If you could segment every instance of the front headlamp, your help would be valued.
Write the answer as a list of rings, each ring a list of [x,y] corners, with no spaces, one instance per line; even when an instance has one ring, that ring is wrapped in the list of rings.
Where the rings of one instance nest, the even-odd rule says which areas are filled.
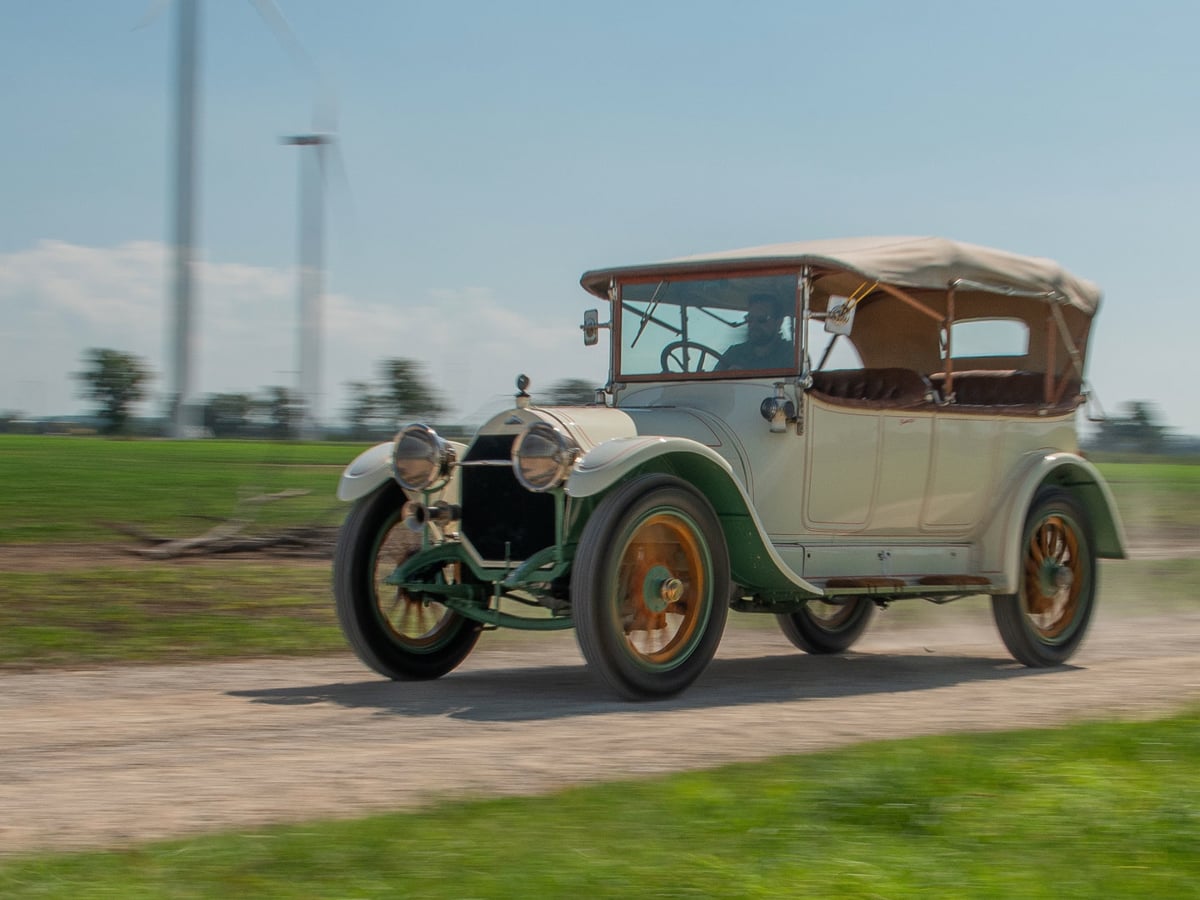
[[[448,477],[455,458],[454,449],[431,428],[423,424],[413,424],[402,428],[395,437],[392,462],[394,477],[399,484],[408,490],[423,491],[437,485]]]
[[[544,492],[559,486],[565,481],[581,451],[573,439],[547,422],[536,422],[526,427],[515,440],[512,449],[512,462],[515,475],[519,482],[528,489],[535,492]]]

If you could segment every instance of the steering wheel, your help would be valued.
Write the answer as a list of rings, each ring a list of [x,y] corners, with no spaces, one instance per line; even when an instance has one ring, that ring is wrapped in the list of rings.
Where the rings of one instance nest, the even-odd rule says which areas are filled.
[[[708,346],[692,341],[680,340],[667,344],[663,349],[660,356],[661,372],[710,372],[715,370],[723,355]]]

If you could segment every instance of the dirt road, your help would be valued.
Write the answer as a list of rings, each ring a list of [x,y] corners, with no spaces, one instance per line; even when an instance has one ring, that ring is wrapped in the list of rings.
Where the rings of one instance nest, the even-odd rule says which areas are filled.
[[[103,846],[245,826],[412,806],[449,796],[545,792],[563,785],[658,773],[907,735],[1045,725],[1084,717],[1141,717],[1200,701],[1200,611],[1138,619],[1100,613],[1089,640],[1070,667],[1046,671],[1025,670],[1007,659],[983,604],[934,610],[907,621],[885,612],[853,655],[815,658],[795,651],[773,627],[732,626],[706,675],[682,698],[650,705],[611,701],[585,671],[570,633],[515,638],[487,634],[466,666],[437,683],[399,684],[378,680],[351,657],[124,668],[0,676],[0,847],[4,851]]]

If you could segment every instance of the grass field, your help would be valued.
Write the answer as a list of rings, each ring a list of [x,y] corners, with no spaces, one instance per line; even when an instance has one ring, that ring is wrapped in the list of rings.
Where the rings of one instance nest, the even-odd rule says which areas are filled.
[[[142,565],[135,568],[0,574],[0,669],[82,665],[110,662],[186,661],[207,659],[328,653],[346,648],[332,609],[328,567],[307,565],[287,566],[240,562],[228,565]]]
[[[424,812],[266,829],[108,852],[0,860],[0,896],[15,898],[363,897],[480,898],[581,897],[857,897],[1087,898],[1200,896],[1200,712],[1193,712],[1149,723],[1097,723],[1056,730],[904,740],[642,781],[568,790],[551,796],[449,804]]]
[[[0,481],[6,488],[0,495],[0,543],[55,541],[116,541],[125,539],[102,524],[110,522],[133,524],[170,537],[197,534],[212,524],[210,520],[230,518],[244,497],[287,490],[309,491],[305,496],[254,507],[252,511],[262,526],[290,523],[337,522],[346,510],[334,497],[340,470],[366,446],[328,443],[209,441],[142,441],[76,437],[41,437],[0,435]]]
[[[124,662],[178,662],[225,658],[306,655],[345,651],[347,646],[335,619],[328,566],[269,564],[239,561],[199,565],[141,564],[137,567],[36,573],[0,573],[0,671]],[[1104,562],[1101,567],[1099,603],[1108,611],[1117,608],[1130,615],[1143,611],[1195,610],[1200,593],[1200,559],[1180,560]],[[951,617],[955,611],[915,601],[893,604],[877,621],[891,625],[931,623]],[[734,613],[728,628],[777,630],[773,616]],[[485,641],[510,640],[539,641],[544,636],[504,630],[487,635]],[[985,601],[965,601],[983,611]]]
[[[0,897],[328,897],[739,896],[1200,897],[1200,712],[1151,723],[1082,725],[1062,730],[902,741],[651,780],[567,791],[548,797],[449,804],[426,812],[266,829],[108,852],[0,859]],[[129,565],[0,573],[0,668],[319,653],[345,648],[332,613],[327,564],[248,560],[179,564],[130,561]],[[0,544],[121,540],[97,523],[119,520],[162,534],[193,535],[237,509],[240,496],[285,490],[309,490],[307,497],[264,506],[258,526],[338,521],[346,508],[332,499],[339,470],[362,446],[236,442],[174,443],[0,436]],[[1200,535],[1200,465],[1103,465],[1135,540]],[[1200,593],[1200,559],[1103,563],[1100,602],[1107,607],[1193,608]],[[733,616],[733,627],[775,627],[768,617]],[[942,610],[898,604],[889,615],[938,615]]]
[[[177,537],[199,532],[204,519],[229,517],[243,497],[286,490],[309,491],[309,495],[259,507],[262,524],[337,522],[347,509],[333,496],[341,469],[368,445],[356,444],[247,441],[129,441],[79,437],[44,437],[0,435],[0,482],[7,486],[0,494],[0,543],[43,541],[116,541],[124,538],[97,523],[124,521]],[[1175,463],[1108,463],[1098,467],[1111,486],[1131,536],[1148,539],[1161,535],[1200,535],[1200,465]]]
[[[97,523],[127,522],[179,537],[203,530],[203,520],[230,516],[243,497],[286,490],[309,491],[309,495],[259,507],[262,524],[337,522],[347,509],[333,496],[341,469],[369,445],[357,444],[244,441],[128,441],[97,438],[0,435],[0,482],[7,487],[0,495],[0,543],[54,541],[119,541],[123,537]],[[1148,539],[1161,535],[1200,535],[1200,464],[1107,462],[1099,467],[1112,489],[1131,537]]]
[[[1187,537],[1200,539],[1200,464],[1161,463],[1106,463],[1099,466],[1115,497],[1126,528],[1132,539],[1149,541],[1164,537]]]
[[[131,559],[129,565],[28,572],[0,572],[0,668],[317,653],[345,648],[332,611],[328,564],[224,559],[205,564],[151,563]],[[128,540],[96,523],[116,521],[134,524],[160,535],[195,535],[238,510],[239,496],[285,490],[309,490],[306,496],[252,508],[258,529],[287,524],[337,524],[348,508],[332,496],[340,471],[365,445],[308,443],[135,441],[0,435],[0,478],[9,488],[0,494],[0,543],[122,541]],[[1160,537],[1200,539],[1200,465],[1107,463],[1103,465],[1133,540],[1150,541]],[[1108,608],[1117,603],[1133,611],[1147,602],[1158,609],[1193,607],[1200,594],[1200,559],[1102,563],[1100,602]],[[924,604],[897,604],[888,616],[936,616],[939,611]],[[733,627],[775,627],[769,617],[732,616]]]

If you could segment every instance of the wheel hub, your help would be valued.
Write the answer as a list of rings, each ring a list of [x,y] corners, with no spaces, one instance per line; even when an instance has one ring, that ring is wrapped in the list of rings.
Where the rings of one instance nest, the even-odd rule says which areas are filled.
[[[682,597],[684,590],[684,585],[682,581],[674,576],[667,568],[661,565],[655,565],[649,569],[643,581],[643,600],[648,610],[653,613],[664,613],[670,605],[678,602]]]
[[[1058,594],[1063,590],[1071,587],[1074,581],[1074,575],[1071,569],[1053,560],[1046,560],[1042,565],[1039,575],[1039,587],[1042,594],[1048,597],[1052,597]]]

